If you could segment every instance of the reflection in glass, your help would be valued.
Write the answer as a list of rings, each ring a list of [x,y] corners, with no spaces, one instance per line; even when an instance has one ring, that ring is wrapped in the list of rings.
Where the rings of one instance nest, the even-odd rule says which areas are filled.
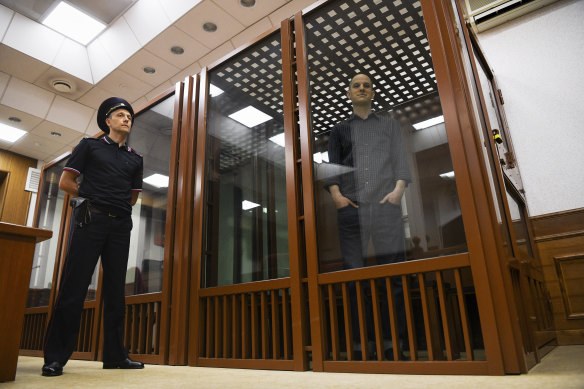
[[[527,224],[525,217],[524,207],[522,206],[522,202],[516,199],[516,196],[507,189],[506,192],[510,213],[511,221],[515,235],[515,239],[519,252],[522,254],[523,258],[533,258],[533,252],[531,246]]]
[[[142,193],[132,211],[133,228],[130,241],[130,248],[126,279],[126,295],[130,295],[159,292],[162,290],[162,273],[163,269],[166,213],[168,196],[168,184],[172,133],[174,110],[174,95],[170,95],[166,99],[149,109],[141,113],[136,117],[132,127],[129,144],[143,156],[144,166],[143,176],[144,180]]]
[[[210,94],[208,98],[206,154],[205,159],[206,173],[205,246],[202,283],[203,287],[234,284],[289,276],[285,166],[281,71],[281,55],[279,35],[274,34],[210,72]]]
[[[404,152],[410,175],[409,182],[401,199],[401,206],[396,209],[398,221],[397,229],[403,230],[401,241],[401,260],[428,258],[467,251],[467,247],[453,166],[451,159],[441,105],[419,2],[384,3],[382,7],[365,7],[359,2],[349,1],[340,6],[324,8],[308,17],[306,24],[311,96],[313,144],[320,272],[326,272],[348,268],[343,262],[345,249],[340,249],[344,240],[338,232],[343,226],[339,224],[346,209],[337,210],[329,192],[329,181],[340,175],[353,175],[355,180],[366,186],[370,181],[358,176],[363,169],[358,166],[359,150],[369,146],[368,156],[379,162],[381,156],[391,160],[396,152],[389,149],[401,138],[400,152]],[[367,126],[352,127],[348,132],[353,140],[344,144],[346,154],[351,156],[346,163],[335,163],[330,160],[332,129],[338,122],[350,120],[354,109],[347,95],[350,80],[356,73],[366,73],[372,80],[375,94],[372,108],[379,120],[390,123],[378,131],[394,132],[367,145],[363,138],[370,137]],[[378,222],[365,221],[364,209],[384,224],[381,212],[372,208],[395,186],[396,172],[390,185],[379,190],[387,192],[360,205],[358,227],[361,231],[362,238],[363,264],[367,266],[383,263],[373,233],[364,234],[365,230],[379,231]],[[377,177],[386,177],[381,169]],[[386,169],[396,169],[395,164]]]
[[[43,176],[43,180],[40,184],[38,196],[40,196],[36,223],[35,226],[42,229],[52,230],[54,232],[52,238],[36,245],[35,250],[26,307],[33,307],[48,306],[52,285],[59,235],[65,192],[61,191],[58,186],[62,170],[67,161],[67,157],[45,170]]]

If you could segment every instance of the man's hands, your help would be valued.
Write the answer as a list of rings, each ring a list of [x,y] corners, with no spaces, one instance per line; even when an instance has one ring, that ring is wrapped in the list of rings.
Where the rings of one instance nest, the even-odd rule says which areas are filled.
[[[339,209],[347,206],[350,205],[358,209],[358,205],[357,205],[348,198],[343,196],[341,193],[338,185],[331,185],[329,188],[333,201],[334,202],[337,209]]]
[[[394,190],[386,195],[380,202],[380,204],[383,204],[387,202],[391,203],[395,205],[399,205],[405,189],[405,181],[403,180],[398,180],[396,184],[396,186]]]

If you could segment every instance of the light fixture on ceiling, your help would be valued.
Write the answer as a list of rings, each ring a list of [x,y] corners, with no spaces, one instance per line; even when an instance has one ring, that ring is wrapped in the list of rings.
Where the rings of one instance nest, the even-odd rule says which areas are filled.
[[[155,173],[143,179],[143,182],[158,188],[168,187],[169,185],[169,177],[161,174]]]
[[[60,137],[63,135],[59,132],[55,131],[51,131],[50,134],[52,136],[56,137]]]
[[[250,128],[251,128],[274,118],[255,108],[251,106],[249,106],[230,115],[229,117]]]
[[[106,28],[105,24],[92,17],[63,1],[61,1],[47,16],[42,22],[45,25],[70,38],[84,45],[86,45],[102,31]]]
[[[256,2],[256,0],[240,0],[240,4],[244,7],[249,8],[255,6]]]
[[[142,69],[144,73],[148,74],[152,74],[156,73],[156,69],[154,67],[146,66]]]
[[[183,47],[176,45],[170,48],[171,53],[175,54],[176,55],[182,55],[184,52],[185,51]]]
[[[207,32],[215,32],[217,29],[218,28],[216,24],[212,22],[207,22],[203,24],[203,30]]]
[[[261,206],[258,204],[247,200],[243,200],[242,203],[242,210],[249,210]]]
[[[27,133],[27,132],[5,124],[0,123],[0,140],[6,142],[13,143],[19,139]]]
[[[455,180],[455,175],[454,171],[449,171],[451,172],[448,172],[440,174],[440,176],[442,179],[449,180]]]
[[[285,147],[285,137],[284,133],[280,133],[269,138],[269,140],[278,145],[282,147]]]
[[[225,92],[221,89],[212,84],[210,84],[209,87],[209,95],[212,97],[216,97]]]
[[[417,130],[421,130],[442,123],[444,123],[444,119],[443,115],[441,115],[436,117],[414,124],[413,127]]]
[[[61,93],[70,93],[73,89],[71,84],[67,81],[63,80],[53,80],[51,83],[52,87],[57,91]]]
[[[8,120],[14,123],[20,123],[21,121],[21,119],[17,117],[12,116],[8,118]]]

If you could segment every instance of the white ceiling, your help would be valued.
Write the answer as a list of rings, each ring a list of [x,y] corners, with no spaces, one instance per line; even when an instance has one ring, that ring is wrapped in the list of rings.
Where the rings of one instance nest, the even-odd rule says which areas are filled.
[[[80,45],[38,23],[39,19],[54,0],[0,0],[0,29],[0,122],[25,130],[29,133],[13,144],[0,141],[0,148],[37,159],[43,163],[49,162],[72,149],[82,137],[98,133],[95,115],[99,105],[104,99],[114,95],[128,99],[136,110],[181,81],[275,26],[298,11],[310,6],[316,0],[257,0],[253,8],[245,8],[236,0],[143,0],[118,2],[125,5],[121,14],[101,16],[111,21],[106,31],[86,47]],[[65,80],[74,87],[67,93],[61,93],[52,88],[53,80]],[[202,29],[204,22],[213,22],[218,26],[217,31],[210,34]],[[82,0],[70,2],[82,8],[98,2]],[[183,55],[172,54],[169,48],[176,45],[184,47]],[[156,72],[148,75],[142,71],[145,66],[155,67]],[[19,117],[20,123],[10,122],[9,117]],[[62,136],[52,136],[51,132],[58,132]]]

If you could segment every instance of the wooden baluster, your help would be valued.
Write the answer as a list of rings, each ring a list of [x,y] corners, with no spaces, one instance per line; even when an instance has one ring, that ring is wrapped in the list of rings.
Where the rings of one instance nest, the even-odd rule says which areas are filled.
[[[393,283],[390,276],[385,278],[387,298],[389,315],[390,317],[390,324],[391,334],[393,346],[393,357],[394,361],[398,360],[401,353],[400,344],[401,339],[399,337],[397,327],[396,314],[395,301],[393,295]]]
[[[344,314],[345,334],[346,343],[347,351],[347,359],[350,361],[354,359],[353,348],[353,338],[351,314],[351,306],[350,299],[347,288],[347,284],[343,282],[341,286],[342,293],[343,309]]]
[[[467,360],[474,360],[474,356],[471,344],[470,335],[470,329],[468,319],[468,314],[466,306],[464,299],[464,293],[462,285],[462,281],[460,271],[460,269],[455,269],[454,271],[458,300],[460,314],[465,346]]]
[[[338,323],[338,319],[335,288],[333,284],[328,284],[329,306],[330,323],[332,355],[332,359],[335,361],[339,360],[339,342]]]
[[[244,359],[249,357],[249,339],[250,335],[249,326],[249,317],[247,305],[247,296],[245,293],[241,295],[241,315],[242,337],[242,358]]]
[[[381,362],[384,358],[384,341],[381,326],[381,322],[380,307],[376,283],[375,279],[371,279],[370,282],[372,304],[373,316],[373,322],[375,333],[376,341],[376,345],[377,359]]]
[[[259,326],[257,322],[257,309],[256,294],[251,292],[251,333],[252,337],[251,341],[252,359],[257,359],[259,354],[258,350],[259,342],[260,342],[259,335]]]
[[[241,335],[242,331],[241,326],[241,316],[239,313],[240,304],[239,303],[238,295],[234,294],[232,297],[232,316],[233,320],[232,331],[232,358],[241,358]]]
[[[219,359],[222,355],[222,346],[221,342],[222,338],[222,331],[221,320],[222,314],[220,300],[219,296],[215,296],[214,299],[214,318],[215,338],[214,357]]]
[[[289,307],[290,303],[288,295],[288,289],[282,289],[282,309],[283,331],[284,359],[289,360],[292,356],[292,343],[291,320]]]
[[[369,357],[368,343],[366,321],[365,310],[365,305],[361,281],[356,281],[357,304],[358,306],[358,314],[360,330],[360,336],[361,346],[362,360],[367,361]]]
[[[402,275],[402,281],[403,293],[405,309],[409,342],[410,348],[410,359],[414,361],[418,360],[418,354],[416,336],[413,316],[412,301],[410,288],[409,283],[409,277],[406,275]]]
[[[447,310],[447,302],[445,294],[444,284],[442,275],[441,271],[435,271],[436,277],[440,307],[441,316],[445,342],[446,354],[447,360],[452,361],[453,359],[453,350],[451,337],[450,332],[451,324],[448,317]]]
[[[269,309],[267,301],[266,291],[262,291],[260,294],[260,302],[261,306],[260,310],[261,314],[261,358],[264,359],[269,359],[269,351],[268,316],[268,309]]]
[[[228,296],[223,294],[223,300],[222,304],[223,310],[222,309],[223,315],[223,329],[222,333],[223,353],[224,358],[230,358],[230,343],[231,345],[230,338],[231,333],[229,327],[231,323],[230,316],[230,312],[228,300]]]
[[[279,359],[281,351],[280,346],[280,321],[279,296],[280,290],[273,290],[270,292],[271,302],[271,310],[272,314],[271,321],[273,355],[272,356],[273,359]]]

